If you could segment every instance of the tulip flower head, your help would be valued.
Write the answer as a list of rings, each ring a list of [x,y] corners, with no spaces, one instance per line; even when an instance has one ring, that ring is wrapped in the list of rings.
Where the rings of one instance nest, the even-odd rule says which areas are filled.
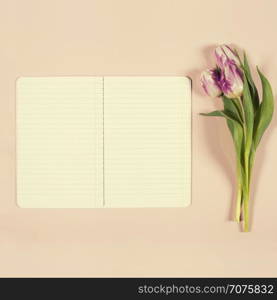
[[[221,74],[220,75],[220,70],[217,68],[213,69],[210,69],[206,70],[201,73],[200,81],[203,88],[207,95],[214,98],[220,96],[222,93],[222,91],[219,85]]]
[[[226,64],[228,64],[232,63],[238,66],[240,66],[240,60],[238,56],[229,46],[225,45],[220,45],[222,46],[218,46],[215,50],[215,55],[217,63],[218,66],[222,69],[224,68]]]
[[[231,62],[227,62],[224,67],[221,73],[221,77],[219,83],[219,85],[222,91],[227,98],[237,98],[241,96],[243,91],[243,75],[241,69],[235,64]]]
[[[203,72],[200,79],[202,86],[206,93],[208,95],[212,97],[218,97],[224,94],[228,98],[237,98],[241,96],[243,91],[243,72],[241,68],[240,60],[237,54],[230,47],[226,45],[222,45],[215,49],[215,54],[217,63],[217,67],[214,69],[210,69]]]

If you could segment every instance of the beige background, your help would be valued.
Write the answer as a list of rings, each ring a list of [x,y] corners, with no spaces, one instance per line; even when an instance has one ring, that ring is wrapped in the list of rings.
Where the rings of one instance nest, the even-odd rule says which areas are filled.
[[[208,111],[219,106],[219,101],[212,101],[202,95],[198,84],[199,70],[212,65],[212,49],[215,44],[232,42],[249,52],[252,63],[258,64],[271,80],[276,94],[277,82],[277,72],[276,1],[244,0],[213,0],[209,1],[157,0],[1,0],[0,5],[0,102],[0,272],[0,276],[277,276],[277,212],[276,189],[277,146],[276,117],[259,150],[255,172],[254,189],[254,221],[251,234],[240,233],[237,225],[230,221],[230,210],[233,194],[234,174],[234,156],[229,135],[223,121],[199,117],[198,112]],[[193,206],[184,209],[18,209],[15,203],[15,81],[17,77],[24,76],[71,75],[190,75],[193,81]]]

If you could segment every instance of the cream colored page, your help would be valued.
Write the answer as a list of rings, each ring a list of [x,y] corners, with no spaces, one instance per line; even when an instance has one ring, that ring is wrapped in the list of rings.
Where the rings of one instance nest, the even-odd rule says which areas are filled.
[[[185,77],[104,77],[104,149],[105,165],[104,170],[105,206],[110,207],[183,207],[189,205],[191,200],[191,93],[190,80]]]
[[[32,78],[22,77],[17,82],[17,202],[20,207],[73,208],[100,207],[103,203],[103,155],[103,127],[103,116],[102,105],[103,101],[102,86],[103,77],[58,77]]]

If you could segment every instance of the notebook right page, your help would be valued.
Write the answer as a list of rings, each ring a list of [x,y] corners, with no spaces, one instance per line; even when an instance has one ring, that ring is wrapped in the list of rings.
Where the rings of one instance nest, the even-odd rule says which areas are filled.
[[[189,205],[191,200],[191,89],[190,80],[185,77],[104,77],[104,201],[106,207],[183,207]]]

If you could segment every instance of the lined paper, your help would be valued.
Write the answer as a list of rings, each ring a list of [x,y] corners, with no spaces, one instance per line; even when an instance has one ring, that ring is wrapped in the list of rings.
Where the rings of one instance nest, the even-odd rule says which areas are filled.
[[[191,93],[190,80],[185,77],[22,77],[17,82],[17,202],[20,207],[57,208],[129,207],[184,207],[190,204],[191,194]]]
[[[32,78],[25,77],[17,79],[17,202],[20,207],[71,208],[103,207],[103,202],[103,89],[103,78],[99,77],[42,77]]]
[[[105,137],[104,141],[105,147],[104,155],[105,159],[105,203],[107,207],[182,207],[190,204],[191,195],[191,109],[190,80],[185,77],[104,77],[104,106],[105,116],[104,127]]]

